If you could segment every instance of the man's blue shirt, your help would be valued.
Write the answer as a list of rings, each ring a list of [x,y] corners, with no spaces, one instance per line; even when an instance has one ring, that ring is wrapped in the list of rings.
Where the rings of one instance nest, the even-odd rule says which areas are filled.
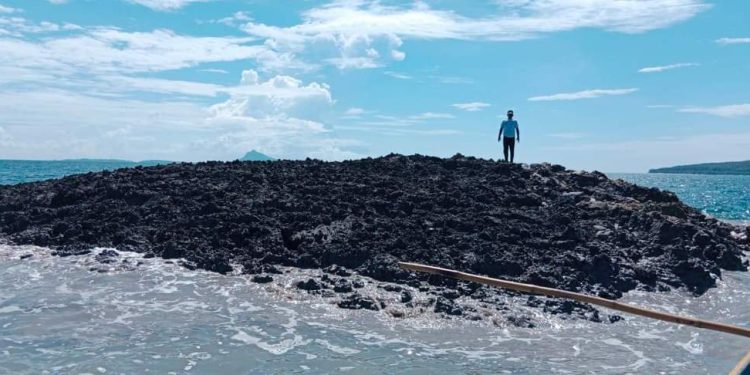
[[[518,125],[517,121],[513,120],[504,120],[501,126],[502,134],[504,137],[515,138]]]

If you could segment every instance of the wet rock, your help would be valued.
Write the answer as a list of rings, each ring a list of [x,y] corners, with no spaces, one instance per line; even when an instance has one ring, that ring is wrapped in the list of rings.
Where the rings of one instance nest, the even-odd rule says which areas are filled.
[[[346,277],[351,276],[350,272],[344,268],[334,264],[324,268],[323,269],[324,272],[338,276]]]
[[[19,257],[20,261],[21,260],[27,259],[33,257],[33,254],[24,254]]]
[[[314,279],[311,278],[305,281],[300,281],[296,283],[296,287],[299,289],[309,291],[313,291],[322,289],[322,284]]]
[[[382,286],[382,289],[391,292],[400,292],[403,288],[397,285],[390,284],[386,284]]]
[[[463,310],[456,304],[452,300],[442,297],[437,297],[434,308],[434,312],[439,313],[444,313],[448,315],[458,316],[463,314]]]
[[[536,326],[532,320],[529,317],[520,315],[509,315],[507,318],[507,323],[513,326],[521,328],[533,328]]]
[[[359,309],[376,310],[380,310],[380,304],[374,298],[367,296],[363,296],[357,293],[348,296],[344,299],[338,302],[337,305],[342,308],[349,309]]]
[[[181,261],[178,261],[178,265],[190,270],[194,270],[198,269],[198,265],[195,262],[183,260],[179,260]]]
[[[273,277],[269,275],[254,275],[251,279],[251,281],[257,283],[262,284],[269,283],[273,281]]]
[[[457,290],[448,289],[442,293],[442,296],[450,300],[454,300],[460,297],[459,291]]]
[[[413,299],[413,298],[412,294],[408,291],[405,290],[401,292],[401,296],[400,301],[403,303],[407,303],[412,301]]]
[[[348,280],[344,279],[340,279],[338,280],[337,280],[334,286],[333,290],[338,293],[348,293],[352,291],[353,289],[351,284]]]

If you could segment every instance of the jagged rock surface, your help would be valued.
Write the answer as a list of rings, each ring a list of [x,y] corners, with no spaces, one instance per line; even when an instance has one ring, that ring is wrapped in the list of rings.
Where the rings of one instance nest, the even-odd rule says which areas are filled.
[[[381,281],[445,287],[465,296],[483,298],[484,288],[404,271],[396,266],[398,260],[420,262],[458,270],[615,298],[634,288],[659,291],[679,286],[699,295],[711,287],[722,270],[746,270],[740,255],[747,245],[729,233],[734,229],[683,204],[671,193],[608,179],[604,174],[569,171],[559,165],[540,164],[529,167],[459,156],[448,159],[420,156],[389,155],[381,158],[341,162],[303,161],[186,163],[85,174],[42,182],[0,187],[0,235],[15,243],[54,247],[62,255],[77,254],[95,246],[148,253],[165,258],[185,258],[196,267],[223,273],[232,270],[230,263],[241,264],[246,273],[273,273],[274,265],[330,269],[347,275],[346,268]],[[436,300],[436,308],[451,315],[459,313],[452,301],[458,294],[448,293]],[[342,307],[376,308],[377,303],[354,296],[342,301]],[[340,280],[335,289],[350,292],[353,286]],[[552,310],[571,310],[570,305],[560,304]]]

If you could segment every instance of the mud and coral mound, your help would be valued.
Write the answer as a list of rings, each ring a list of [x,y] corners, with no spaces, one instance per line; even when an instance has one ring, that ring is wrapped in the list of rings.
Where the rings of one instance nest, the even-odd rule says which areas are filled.
[[[343,267],[378,280],[418,285],[424,281],[456,288],[459,294],[470,295],[478,289],[403,271],[396,266],[398,260],[419,262],[486,275],[615,298],[632,289],[665,290],[678,286],[699,295],[714,285],[722,270],[745,270],[741,254],[749,247],[732,234],[733,227],[706,216],[680,202],[674,194],[606,178],[605,174],[570,171],[559,165],[539,164],[526,167],[456,155],[448,159],[420,156],[389,155],[379,158],[341,162],[303,161],[245,162],[211,162],[134,168],[72,176],[57,180],[0,187],[0,235],[15,243],[53,247],[63,254],[73,254],[97,246],[149,253],[166,258],[186,258],[193,266],[219,272],[229,272],[236,263],[247,273],[273,273],[275,265],[309,268]],[[352,290],[340,279],[332,288],[348,293]],[[317,286],[310,282],[300,288]]]

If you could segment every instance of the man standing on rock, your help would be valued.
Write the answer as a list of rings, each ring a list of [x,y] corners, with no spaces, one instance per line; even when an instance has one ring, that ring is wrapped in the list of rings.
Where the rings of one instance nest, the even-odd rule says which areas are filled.
[[[502,137],[503,146],[504,162],[508,162],[509,151],[510,153],[510,162],[513,163],[514,157],[515,142],[520,143],[520,130],[517,121],[513,120],[514,113],[512,109],[507,112],[507,120],[504,120],[501,125],[498,136],[498,141],[499,143]]]

